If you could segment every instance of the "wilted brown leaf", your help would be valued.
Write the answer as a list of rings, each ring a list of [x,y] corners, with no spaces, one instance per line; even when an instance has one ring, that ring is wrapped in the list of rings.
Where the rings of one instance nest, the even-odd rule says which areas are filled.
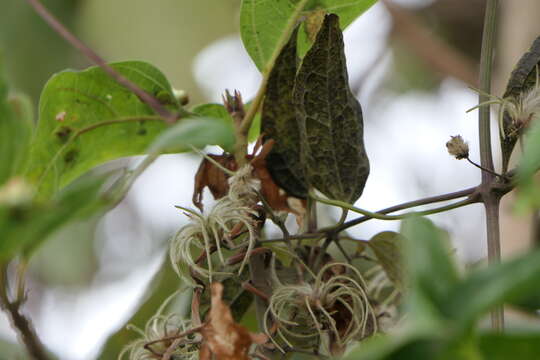
[[[211,308],[206,323],[200,332],[203,337],[203,342],[200,349],[199,356],[199,360],[211,360],[213,355],[216,360],[249,360],[250,358],[248,354],[250,346],[255,343],[260,344],[266,343],[268,340],[267,336],[263,334],[252,334],[244,327],[236,323],[233,318],[229,306],[222,301],[223,287],[222,283],[211,283]]]

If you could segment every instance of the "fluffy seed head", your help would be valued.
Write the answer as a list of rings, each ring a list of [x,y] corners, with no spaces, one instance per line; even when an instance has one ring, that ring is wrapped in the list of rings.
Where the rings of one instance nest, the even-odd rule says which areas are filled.
[[[453,156],[458,160],[468,158],[469,156],[469,148],[468,144],[464,140],[460,134],[456,136],[451,136],[451,138],[446,144],[449,154]]]

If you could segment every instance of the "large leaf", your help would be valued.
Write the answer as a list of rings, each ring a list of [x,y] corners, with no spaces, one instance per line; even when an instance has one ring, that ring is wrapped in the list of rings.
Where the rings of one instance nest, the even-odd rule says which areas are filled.
[[[491,309],[508,301],[524,299],[527,295],[535,293],[540,286],[540,250],[516,259],[502,263],[492,265],[485,269],[479,269],[472,273],[449,294],[446,299],[446,306],[449,316],[466,327]]]
[[[247,51],[259,69],[263,71],[268,66],[282,39],[288,28],[288,24],[296,22],[295,15],[299,14],[309,19],[310,15],[321,10],[339,15],[343,19],[341,24],[343,29],[378,0],[261,0],[242,0],[240,27],[242,40]]]
[[[536,70],[540,63],[540,35],[533,43],[529,51],[523,55],[511,74],[504,96],[504,98],[519,98],[520,94],[532,88],[535,84],[537,75]],[[501,135],[501,142],[503,161],[503,169],[506,171],[513,150],[519,137],[522,133],[521,129],[517,128],[508,114],[504,114],[503,119],[503,132],[504,136]]]
[[[38,126],[33,142],[29,172],[30,178],[38,184],[40,193],[45,196],[52,194],[91,168],[110,160],[127,156],[142,154],[159,133],[166,128],[164,122],[154,115],[153,111],[134,94],[118,84],[99,68],[93,67],[81,72],[69,71],[62,72],[52,77],[45,86],[40,101]],[[111,64],[117,71],[166,104],[177,105],[169,83],[160,71],[147,63],[131,61]]]
[[[2,68],[0,62],[0,186],[7,181],[7,179],[19,172],[20,167],[27,151],[32,126],[31,115],[27,98],[22,96],[13,97],[8,100],[8,87],[4,80]]]
[[[307,186],[300,154],[300,133],[298,124],[296,120],[296,112],[293,100],[293,93],[298,62],[296,45],[298,28],[296,28],[291,38],[278,57],[269,77],[265,98],[262,111],[261,130],[266,139],[273,139],[275,143],[267,158],[267,167],[271,174],[274,181],[282,188],[286,190],[288,194],[303,198],[307,197]]]
[[[343,46],[343,38],[339,25],[339,18],[335,15],[328,15],[312,47],[306,55],[296,79],[294,94],[301,137],[303,163],[306,167],[306,173],[309,184],[331,198],[354,203],[362,193],[369,173],[369,162],[364,148],[362,111],[360,105],[350,90]]]
[[[379,264],[382,266],[388,277],[399,289],[403,289],[403,278],[404,274],[403,261],[403,252],[404,240],[402,236],[398,233],[390,231],[385,231],[375,235],[366,243],[373,251],[378,260]]]

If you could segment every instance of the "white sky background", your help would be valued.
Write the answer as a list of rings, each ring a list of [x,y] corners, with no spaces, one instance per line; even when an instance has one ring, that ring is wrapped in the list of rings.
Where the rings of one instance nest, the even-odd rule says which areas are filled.
[[[478,184],[479,171],[464,161],[457,161],[447,154],[445,144],[451,135],[462,134],[469,142],[472,159],[479,159],[477,137],[477,112],[466,114],[465,110],[477,104],[477,96],[463,84],[451,79],[445,81],[436,93],[411,92],[401,95],[386,93],[373,94],[373,90],[392,65],[393,57],[389,51],[372,69],[373,62],[386,45],[385,39],[390,29],[390,19],[382,6],[376,5],[345,31],[345,44],[351,83],[369,69],[371,74],[359,96],[364,112],[366,149],[371,161],[371,173],[362,196],[356,205],[371,211],[422,197],[460,190]],[[109,334],[124,322],[138,303],[148,283],[159,268],[163,255],[147,256],[153,250],[146,245],[156,233],[164,231],[171,234],[184,223],[183,215],[172,205],[179,204],[191,206],[193,179],[199,160],[196,156],[186,154],[162,157],[139,179],[130,193],[128,201],[133,202],[140,213],[136,228],[127,233],[115,220],[118,214],[113,211],[102,223],[101,230],[116,241],[103,244],[107,258],[100,260],[109,267],[103,267],[95,282],[87,291],[74,295],[61,289],[51,289],[46,292],[41,318],[36,319],[37,328],[46,345],[64,360],[79,360],[94,359]],[[194,61],[193,69],[202,89],[211,101],[219,101],[223,89],[238,89],[248,101],[258,88],[260,75],[243,48],[239,36],[229,36],[205,48]],[[483,216],[479,205],[451,211],[451,215],[431,216],[437,223],[450,231],[459,255],[466,260],[475,260],[485,255]],[[397,229],[398,222],[370,221],[350,231],[352,235],[366,239],[380,231]],[[131,274],[112,283],[100,281],[116,271],[114,264],[132,267]],[[401,1],[396,2],[417,5],[427,1]],[[131,249],[126,257],[125,246],[135,246],[135,250]]]

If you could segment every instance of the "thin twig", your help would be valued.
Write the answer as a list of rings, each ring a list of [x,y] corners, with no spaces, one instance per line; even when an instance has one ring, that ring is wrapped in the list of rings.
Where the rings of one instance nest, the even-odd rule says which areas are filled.
[[[377,213],[383,214],[387,214],[398,211],[408,209],[413,207],[425,205],[439,202],[451,200],[467,196],[474,198],[478,203],[479,199],[473,195],[478,191],[477,187],[472,187],[459,191],[445,194],[434,196],[424,198],[400,204],[377,211]],[[362,216],[362,217],[346,222],[341,226],[334,230],[337,232],[341,232],[341,231],[359,224],[374,218],[370,216]]]
[[[353,211],[375,219],[384,220],[401,220],[413,216],[423,216],[443,212],[457,208],[477,202],[479,201],[474,198],[467,198],[458,202],[428,210],[420,211],[415,211],[403,214],[395,215],[387,215],[382,213],[372,212],[364,209],[358,208],[345,202],[337,200],[324,199],[313,194],[309,195],[319,202],[330,205],[339,207]]]
[[[179,114],[175,114],[171,112],[165,107],[154,97],[142,89],[137,85],[122,75],[105,62],[106,61],[80,40],[72,33],[53,15],[49,11],[39,0],[27,0],[41,18],[64,39],[102,69],[119,84],[135,94],[145,103],[161,116],[169,123],[174,123],[179,118]]]
[[[12,326],[18,333],[20,341],[24,344],[31,358],[35,360],[48,360],[49,356],[45,348],[38,337],[29,319],[28,319],[19,311],[24,299],[18,298],[14,301],[10,301],[8,293],[9,286],[7,278],[7,265],[2,265],[0,271],[0,307],[9,314]]]
[[[478,164],[470,159],[471,158],[467,157],[466,160],[471,164],[483,171],[485,171],[493,175],[494,176],[502,178],[503,176],[503,175],[496,173],[496,172],[483,167],[479,164]]]
[[[268,303],[270,301],[270,297],[265,293],[254,286],[252,285],[250,281],[246,281],[242,283],[242,288],[251,293],[257,296],[262,299]]]

